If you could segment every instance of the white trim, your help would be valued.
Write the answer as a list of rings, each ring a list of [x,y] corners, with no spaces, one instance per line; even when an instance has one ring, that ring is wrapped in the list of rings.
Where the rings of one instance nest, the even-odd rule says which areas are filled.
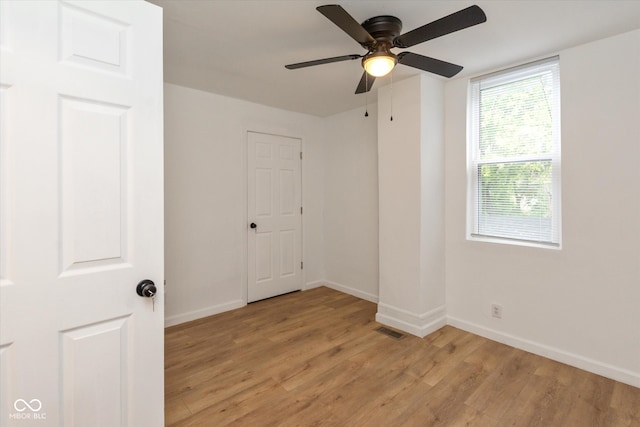
[[[399,329],[403,331],[422,338],[439,329],[447,324],[447,320],[445,306],[443,305],[424,313],[418,314],[382,303],[378,303],[378,311],[376,314],[376,321],[383,324]]]
[[[492,87],[504,84],[505,80],[508,82],[516,78],[520,78],[529,76],[539,74],[555,64],[559,63],[559,55],[554,56],[532,61],[527,63],[499,70],[470,79],[470,83],[481,81],[485,82],[486,87]]]
[[[246,302],[242,300],[235,300],[229,302],[192,311],[172,316],[165,318],[165,328],[198,319],[214,315],[246,306]]]
[[[518,337],[453,317],[447,315],[447,324],[477,335],[541,356],[587,371],[636,387],[640,387],[640,373],[627,370],[553,347]]]
[[[363,299],[374,303],[378,303],[378,296],[370,293],[366,292],[347,286],[331,281],[325,280],[321,281],[326,287]]]
[[[467,179],[466,236],[467,240],[519,245],[542,248],[561,249],[561,202],[561,151],[560,72],[559,55],[470,79],[467,94]],[[513,155],[506,157],[483,159],[480,152],[480,98],[483,90],[501,86],[550,72],[553,88],[551,92],[552,110],[552,129],[551,138],[552,146],[549,152],[532,155]],[[552,173],[551,223],[549,241],[537,241],[534,234],[529,238],[516,236],[519,226],[515,224],[499,232],[491,226],[483,231],[480,226],[481,210],[481,203],[479,171],[483,165],[496,165],[523,162],[550,162]],[[537,234],[538,239],[547,239],[546,235]]]
[[[321,280],[315,280],[317,281],[307,282],[305,285],[303,290],[307,290],[320,287],[325,285],[325,281]]]
[[[248,181],[248,149],[250,128],[243,125],[241,130],[242,134],[242,166],[242,221],[240,229],[242,242],[241,255],[242,268],[240,269],[241,283],[241,298],[244,302],[248,301],[248,256],[249,246],[248,241],[249,235],[248,222],[248,190],[249,186]]]

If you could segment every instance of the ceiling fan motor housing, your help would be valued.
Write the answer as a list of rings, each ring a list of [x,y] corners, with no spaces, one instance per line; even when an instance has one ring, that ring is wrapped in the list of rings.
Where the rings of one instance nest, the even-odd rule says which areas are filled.
[[[383,15],[367,19],[360,25],[378,42],[385,42],[392,45],[395,38],[400,35],[402,28],[402,21],[396,17],[387,15]],[[371,46],[363,46],[368,48]]]

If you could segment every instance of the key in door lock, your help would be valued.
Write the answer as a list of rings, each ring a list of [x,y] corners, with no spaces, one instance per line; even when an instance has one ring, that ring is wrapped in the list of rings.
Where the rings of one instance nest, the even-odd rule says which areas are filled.
[[[138,283],[136,291],[139,296],[148,298],[152,298],[157,294],[157,289],[153,281],[148,279],[145,279]]]

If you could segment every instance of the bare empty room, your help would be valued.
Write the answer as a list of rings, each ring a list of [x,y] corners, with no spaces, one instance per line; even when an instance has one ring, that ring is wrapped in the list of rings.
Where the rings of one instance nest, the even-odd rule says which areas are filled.
[[[0,6],[0,424],[10,426],[66,425],[201,426],[215,425],[298,426],[640,426],[640,139],[640,1],[346,1],[342,2],[249,0],[61,1],[26,2],[3,0]]]

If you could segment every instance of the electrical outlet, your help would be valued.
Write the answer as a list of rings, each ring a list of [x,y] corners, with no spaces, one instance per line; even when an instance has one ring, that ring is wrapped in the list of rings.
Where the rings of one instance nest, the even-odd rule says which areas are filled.
[[[495,318],[500,319],[502,318],[502,314],[503,308],[501,305],[497,304],[493,303],[495,304],[491,304],[491,316]]]

